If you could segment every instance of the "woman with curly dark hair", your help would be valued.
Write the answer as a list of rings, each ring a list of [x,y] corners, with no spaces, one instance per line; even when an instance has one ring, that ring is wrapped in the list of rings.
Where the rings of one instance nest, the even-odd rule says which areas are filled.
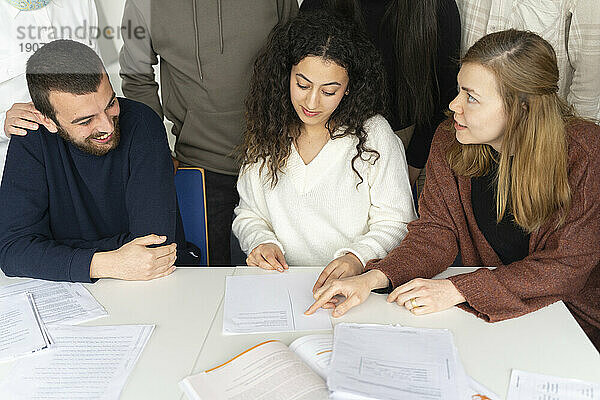
[[[241,149],[242,169],[238,182],[240,201],[233,224],[233,230],[247,256],[247,264],[282,271],[289,265],[328,265],[321,276],[334,278],[361,273],[367,260],[385,255],[405,237],[407,224],[416,217],[408,179],[407,165],[402,144],[383,117],[386,102],[383,66],[377,51],[362,32],[351,23],[323,12],[300,16],[284,25],[275,28],[255,62],[246,104],[246,128]]]

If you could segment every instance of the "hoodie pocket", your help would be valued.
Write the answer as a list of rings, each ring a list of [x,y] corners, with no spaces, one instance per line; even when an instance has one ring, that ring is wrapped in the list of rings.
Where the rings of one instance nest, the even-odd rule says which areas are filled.
[[[234,152],[236,147],[240,144],[243,127],[243,110],[230,111],[216,113],[189,109],[177,140],[176,149],[178,156],[182,155],[182,160],[198,165],[218,170],[224,170],[236,173],[238,168],[234,161],[235,156]]]

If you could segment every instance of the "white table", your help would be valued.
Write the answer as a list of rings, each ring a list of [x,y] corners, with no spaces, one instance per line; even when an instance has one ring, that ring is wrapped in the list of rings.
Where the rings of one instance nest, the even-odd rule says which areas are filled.
[[[155,330],[129,378],[121,397],[124,400],[178,399],[181,394],[177,383],[191,372],[200,349],[211,325],[213,317],[223,296],[225,276],[233,274],[234,268],[178,268],[172,275],[161,279],[145,282],[131,282],[108,279],[100,280],[94,284],[84,285],[105,308],[109,315],[83,325],[156,324]],[[6,278],[0,271],[0,285],[15,283],[21,280]],[[9,364],[0,364],[0,380],[6,375],[9,369]]]
[[[432,328],[446,328],[452,331],[464,366],[468,374],[502,397],[506,396],[511,368],[564,377],[576,378],[600,383],[600,356],[563,303],[559,302],[533,313],[515,319],[489,324],[458,308],[423,316],[415,316],[405,309],[385,301],[385,295],[372,294],[365,303],[351,310],[344,316],[333,320],[334,324],[341,322],[379,323]],[[297,338],[314,332],[241,335],[222,335],[223,307],[222,301],[195,365],[193,373],[204,371],[222,363],[250,347],[265,340],[278,339],[287,344]],[[238,267],[234,275],[245,274],[270,273],[253,268]],[[473,270],[473,268],[453,268],[440,276],[447,276]]]
[[[166,400],[183,398],[177,383],[186,376],[215,366],[253,345],[271,338],[279,339],[288,344],[296,338],[310,333],[223,336],[221,332],[225,275],[267,273],[255,268],[218,268],[179,268],[172,276],[149,282],[128,282],[106,279],[86,287],[107,310],[110,316],[93,321],[88,325],[139,324],[155,324],[156,328],[140,358],[124,389],[122,400],[155,399]],[[455,309],[427,316],[416,317],[394,304],[387,304],[383,295],[371,295],[368,301],[334,322],[396,323],[408,326],[447,328],[452,330],[463,362],[468,373],[501,396],[505,396],[511,368],[600,382],[600,356],[562,303],[556,303],[539,311],[520,318],[493,324],[488,324],[461,310]],[[11,284],[20,280],[7,278],[0,272],[0,285]],[[10,364],[0,364],[0,380],[7,374]],[[452,269],[452,273],[459,273],[464,269]]]

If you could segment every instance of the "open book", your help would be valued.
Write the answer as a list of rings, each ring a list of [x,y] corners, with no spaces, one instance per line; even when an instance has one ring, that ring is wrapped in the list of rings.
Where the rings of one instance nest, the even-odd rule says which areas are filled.
[[[241,353],[230,360],[214,368],[186,378],[180,382],[180,386],[190,400],[224,400],[255,399],[316,400],[329,398],[329,391],[326,383],[333,349],[333,334],[315,334],[298,338],[288,346],[278,341],[271,340],[259,344]],[[466,377],[469,386],[467,399],[496,400],[500,398],[469,377]],[[348,396],[347,393],[338,398],[358,400],[369,398],[359,395]],[[466,375],[461,364],[460,373]]]
[[[180,382],[180,386],[190,400],[223,400],[263,398],[267,399],[312,400],[328,399],[329,392],[325,381],[332,350],[333,337],[330,333],[325,335],[310,335],[299,338],[289,346],[274,340],[263,342],[241,353],[225,363],[207,371],[188,377]]]

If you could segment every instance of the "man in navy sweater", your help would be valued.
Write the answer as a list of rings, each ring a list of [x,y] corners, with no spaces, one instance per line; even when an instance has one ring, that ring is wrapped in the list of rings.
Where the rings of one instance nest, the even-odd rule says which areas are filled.
[[[66,40],[59,40],[45,45],[32,56],[27,65],[27,82],[34,106],[43,114],[44,124],[56,129],[58,133],[51,133],[41,124],[39,130],[11,140],[0,190],[0,266],[6,275],[29,277],[60,281],[90,282],[103,277],[131,280],[146,280],[165,276],[174,271],[177,247],[184,248],[183,233],[178,215],[172,164],[163,123],[148,106],[126,99],[116,98],[101,61],[94,51],[85,45]]]

